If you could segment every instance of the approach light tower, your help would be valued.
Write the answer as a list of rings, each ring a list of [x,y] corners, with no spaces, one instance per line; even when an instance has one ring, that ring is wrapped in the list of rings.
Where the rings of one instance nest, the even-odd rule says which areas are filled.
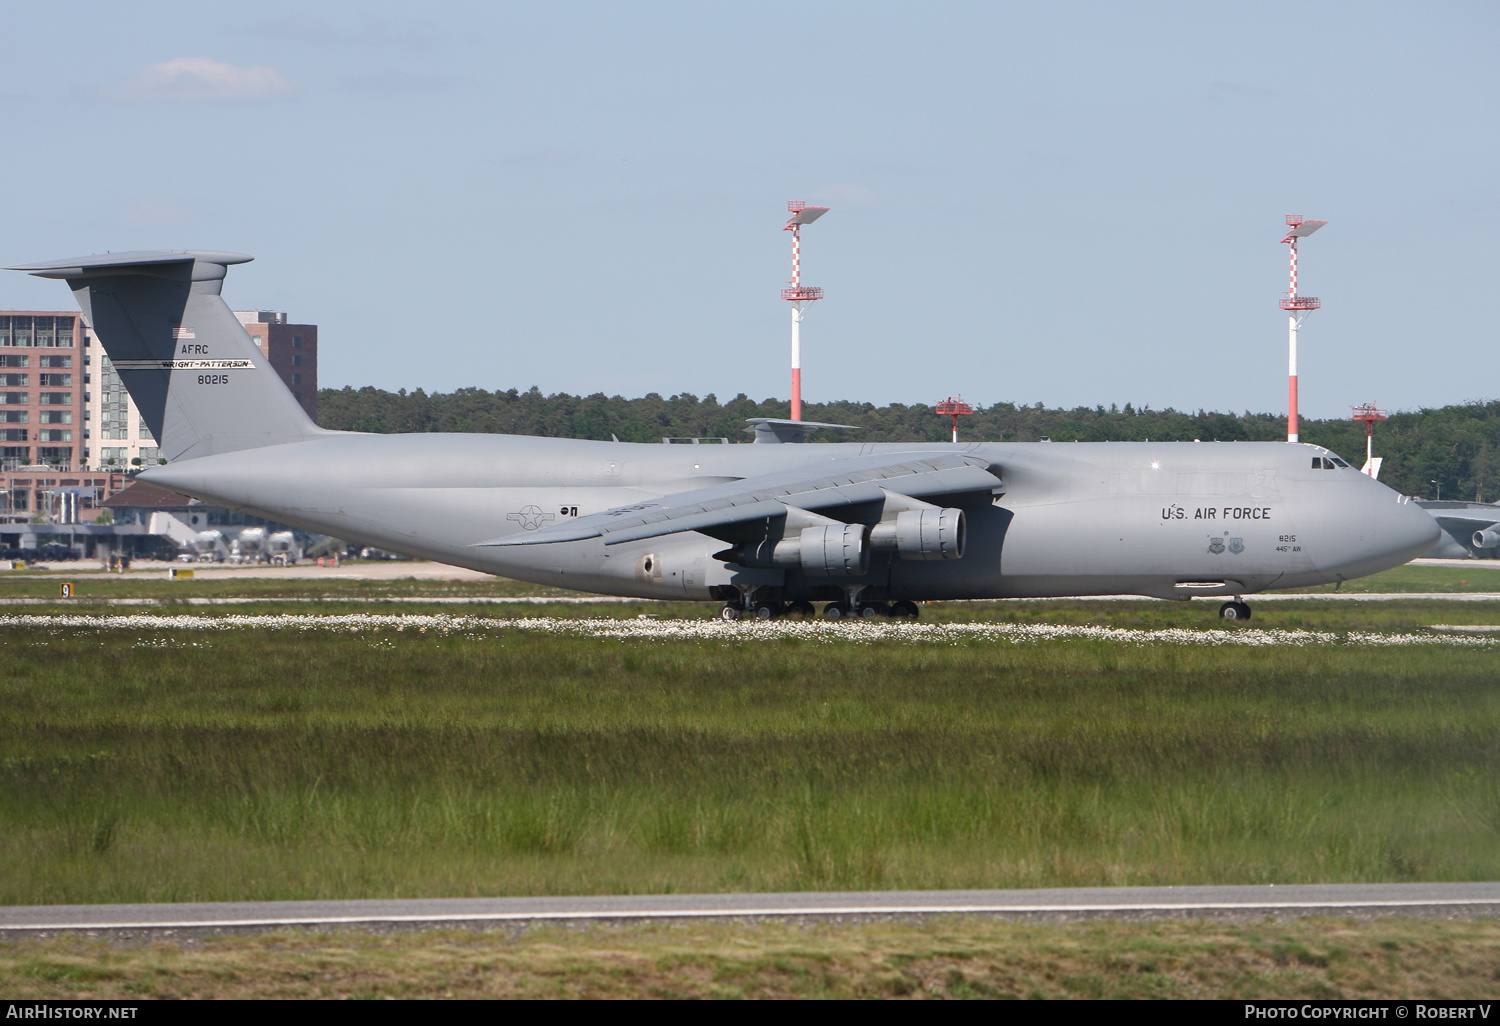
[[[1297,239],[1307,237],[1325,225],[1326,221],[1306,220],[1300,215],[1286,215],[1285,222],[1290,230],[1281,241],[1290,245],[1290,285],[1285,297],[1280,302],[1280,308],[1289,313],[1289,391],[1288,442],[1299,441],[1298,412],[1297,342],[1300,324],[1306,312],[1320,308],[1320,300],[1312,297],[1299,297],[1297,293]]]
[[[1366,428],[1367,436],[1367,460],[1361,471],[1371,477],[1378,477],[1379,466],[1373,459],[1373,424],[1378,421],[1382,421],[1388,419],[1388,412],[1377,408],[1375,403],[1371,402],[1352,408],[1352,419],[1363,422]]]
[[[962,415],[972,415],[975,411],[974,406],[962,401],[961,395],[956,397],[951,396],[936,405],[935,412],[939,415],[949,415],[952,420],[952,439],[953,443],[958,443],[958,417]]]
[[[823,298],[823,288],[803,286],[800,281],[800,227],[816,220],[828,211],[828,207],[810,207],[803,201],[788,201],[788,211],[792,214],[783,230],[792,232],[792,274],[789,287],[782,290],[781,296],[792,303],[791,332],[791,374],[792,390],[790,420],[801,421],[801,388],[800,327],[803,315],[803,302],[810,302]]]

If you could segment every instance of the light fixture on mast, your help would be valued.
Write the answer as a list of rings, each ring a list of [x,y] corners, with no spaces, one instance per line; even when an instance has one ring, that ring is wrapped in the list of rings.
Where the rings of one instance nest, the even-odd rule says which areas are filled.
[[[1307,312],[1320,308],[1320,300],[1312,297],[1299,297],[1297,293],[1297,240],[1311,235],[1328,222],[1317,220],[1306,220],[1300,215],[1286,215],[1285,222],[1290,230],[1281,241],[1290,245],[1290,286],[1285,296],[1280,302],[1280,308],[1289,313],[1289,392],[1288,441],[1294,443],[1299,440],[1298,413],[1297,342],[1299,325]]]
[[[801,388],[800,327],[803,315],[802,304],[823,298],[823,290],[819,287],[803,286],[800,281],[800,227],[816,220],[828,211],[828,207],[809,207],[804,201],[789,201],[787,206],[791,216],[783,230],[792,232],[792,276],[781,296],[792,303],[791,336],[791,368],[792,390],[790,420],[801,421]]]
[[[974,406],[962,401],[961,395],[956,397],[951,396],[936,405],[935,412],[939,415],[949,415],[952,420],[952,441],[957,444],[958,438],[957,424],[959,415],[972,415],[975,411]]]

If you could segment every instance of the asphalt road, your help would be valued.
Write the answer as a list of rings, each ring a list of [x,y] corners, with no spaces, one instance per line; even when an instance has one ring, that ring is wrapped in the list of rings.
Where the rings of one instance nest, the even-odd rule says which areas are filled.
[[[988,915],[1041,920],[1093,918],[1147,919],[1196,917],[1253,918],[1264,916],[1338,915],[1343,916],[1400,915],[1429,918],[1474,918],[1500,915],[1500,882],[1477,883],[1097,888],[1030,890],[923,891],[338,901],[0,907],[0,940],[73,932],[157,936],[269,930],[293,927],[360,927],[372,929],[515,925],[555,922],[786,918],[845,920],[952,914]]]

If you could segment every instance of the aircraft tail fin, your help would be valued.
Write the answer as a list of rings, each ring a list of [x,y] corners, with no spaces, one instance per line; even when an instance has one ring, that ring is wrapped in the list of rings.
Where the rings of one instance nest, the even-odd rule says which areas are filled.
[[[297,441],[326,433],[312,422],[219,294],[228,266],[249,261],[252,257],[228,252],[173,251],[109,254],[9,268],[66,281],[166,459],[176,460]]]

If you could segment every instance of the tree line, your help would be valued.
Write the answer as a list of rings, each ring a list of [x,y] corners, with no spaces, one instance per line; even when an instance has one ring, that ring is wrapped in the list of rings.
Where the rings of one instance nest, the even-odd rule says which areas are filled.
[[[755,417],[788,418],[788,402],[774,399],[755,401],[742,394],[722,402],[715,396],[649,394],[644,397],[545,395],[538,389],[497,391],[469,388],[444,393],[347,387],[319,391],[319,423],[328,428],[379,433],[438,432],[498,433],[657,443],[664,437],[726,437],[732,442],[750,441],[745,420]],[[1500,401],[1480,401],[1395,414],[1375,427],[1375,452],[1386,459],[1380,480],[1413,496],[1493,501],[1500,497]],[[1129,404],[1065,409],[1001,402],[960,418],[960,439],[967,441],[1277,441],[1285,439],[1285,417],[1265,413],[1161,410]],[[811,436],[813,441],[948,441],[951,421],[926,404],[884,406],[843,401],[803,406],[803,419],[858,426],[859,432],[820,431]],[[1364,462],[1365,428],[1359,421],[1302,419],[1301,440],[1329,448],[1357,466]]]

